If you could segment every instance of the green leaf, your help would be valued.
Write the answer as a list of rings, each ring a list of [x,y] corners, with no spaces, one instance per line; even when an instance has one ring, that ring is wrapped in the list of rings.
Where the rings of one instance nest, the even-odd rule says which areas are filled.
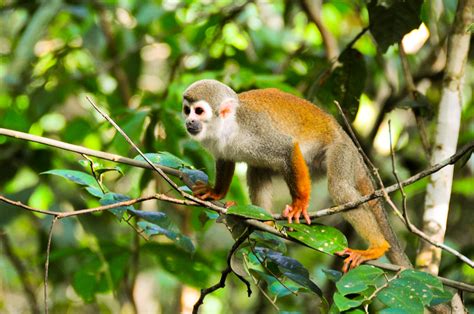
[[[273,251],[266,248],[256,247],[255,249],[256,253],[273,262],[278,266],[283,275],[320,296],[322,296],[322,292],[318,286],[309,278],[309,273],[307,269],[299,262],[297,260],[287,256],[282,255],[282,253]]]
[[[368,5],[369,18],[370,22],[370,30],[382,52],[386,51],[391,44],[398,43],[402,39],[405,34],[418,27],[421,23],[420,14],[423,1],[421,0],[413,0],[409,1],[397,0],[391,1],[387,6],[387,2],[372,0]]]
[[[105,193],[99,188],[93,187],[86,187],[86,191],[90,194],[95,197],[100,198],[104,197]]]
[[[50,174],[60,176],[80,185],[87,186],[100,189],[100,188],[97,182],[93,176],[89,174],[80,171],[64,169],[54,169],[52,170],[47,171],[40,173],[43,174]]]
[[[340,311],[345,311],[359,306],[362,304],[362,300],[355,300],[349,299],[337,292],[336,292],[333,297],[334,301],[336,305]]]
[[[344,296],[349,294],[360,293],[376,285],[376,280],[383,275],[384,272],[380,269],[372,266],[365,265],[361,265],[347,272],[336,284],[337,290]]]
[[[443,290],[443,285],[441,281],[437,278],[430,274],[422,271],[408,269],[401,272],[400,277],[401,278],[412,278],[423,283],[424,284],[430,287],[432,287],[436,289]]]
[[[126,195],[110,192],[104,194],[104,195],[99,201],[101,205],[108,205],[130,200],[130,197],[126,196]],[[133,206],[129,205],[130,206],[121,206],[107,210],[109,211],[113,214],[121,221],[125,212],[128,210],[133,210]]]
[[[144,154],[151,162],[164,166],[176,169],[179,169],[185,167],[192,168],[192,165],[189,164],[168,152],[161,152],[157,153],[148,153]],[[137,160],[144,161],[143,157],[140,154],[133,159]]]
[[[152,212],[148,211],[136,210],[132,208],[133,209],[129,209],[129,213],[130,213],[147,221],[151,223],[156,224],[162,227],[163,228],[169,229],[173,227],[173,223],[165,213],[161,212]]]
[[[340,271],[331,269],[322,269],[323,272],[329,280],[333,282],[337,282],[343,275],[344,274]]]
[[[273,219],[272,215],[262,208],[254,205],[235,205],[237,206],[232,206],[227,209],[227,214],[230,214],[259,220],[263,220],[267,221],[269,220],[273,220]]]
[[[117,172],[121,174],[123,176],[124,174],[121,168],[122,167],[117,166],[113,167],[104,167],[98,166],[100,167],[95,167],[94,170],[98,175],[101,175],[107,172]]]
[[[423,313],[424,309],[422,301],[408,289],[392,285],[382,290],[377,296],[377,299],[390,308],[404,311],[407,313]]]
[[[150,237],[156,235],[165,235],[169,239],[175,242],[176,245],[181,248],[185,251],[191,253],[195,252],[195,248],[189,237],[182,235],[184,234],[167,229],[155,224],[150,223],[146,221],[141,221],[136,225],[144,230],[145,234]]]
[[[251,237],[258,245],[259,246],[264,246],[271,249],[282,253],[286,253],[287,249],[286,245],[283,239],[273,234],[271,234],[267,232],[258,231],[254,231],[251,236]]]
[[[450,291],[446,290],[441,291],[439,290],[435,289],[433,290],[432,291],[433,295],[432,300],[430,304],[430,306],[434,306],[439,304],[448,302],[453,298],[453,294]]]
[[[406,287],[412,290],[414,289],[416,290],[412,292],[415,294],[422,300],[424,305],[431,305],[431,306],[449,301],[453,296],[451,292],[444,290],[444,287],[441,281],[437,278],[428,273],[420,271],[407,269],[400,274],[400,278],[393,283],[398,286],[402,286]]]
[[[312,248],[327,254],[333,254],[344,249],[348,246],[347,240],[341,232],[335,228],[328,226],[313,224],[309,226],[304,224],[287,223],[279,224],[277,225],[282,225],[293,230],[287,232],[289,236],[307,245]]]

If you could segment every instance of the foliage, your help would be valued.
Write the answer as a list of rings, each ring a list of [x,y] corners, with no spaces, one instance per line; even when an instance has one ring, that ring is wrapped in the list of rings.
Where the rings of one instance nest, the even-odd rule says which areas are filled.
[[[407,313],[422,313],[424,306],[433,306],[452,299],[452,294],[444,289],[442,283],[435,277],[424,272],[412,270],[405,270],[394,275],[390,278],[381,270],[371,266],[361,265],[346,274],[336,281],[336,285],[337,291],[334,295],[334,303],[331,311],[335,313],[354,309],[371,304],[374,299],[383,304],[383,309],[379,312],[386,313],[400,312]]]
[[[442,13],[430,1],[324,1],[318,10],[323,25],[334,40],[340,53],[336,61],[327,59],[324,37],[300,1],[116,1],[5,1],[0,8],[0,126],[142,160],[118,133],[91,108],[84,96],[89,95],[114,119],[154,163],[182,171],[193,181],[213,182],[214,168],[212,156],[186,135],[181,116],[181,93],[190,83],[203,78],[216,78],[238,91],[259,88],[275,87],[311,100],[338,117],[333,101],[337,100],[353,123],[366,151],[376,160],[385,182],[393,181],[387,150],[386,118],[391,117],[398,172],[405,178],[428,166],[410,111],[423,119],[430,134],[443,75],[433,58],[441,54],[457,8],[454,1],[442,1]],[[202,289],[218,282],[234,239],[220,221],[234,226],[233,235],[239,235],[245,219],[265,221],[302,246],[293,245],[270,233],[254,231],[231,256],[232,271],[252,283],[253,296],[248,298],[240,281],[233,282],[204,301],[203,312],[269,312],[272,306],[282,311],[313,312],[316,306],[325,311],[360,311],[366,304],[385,313],[395,311],[419,312],[423,307],[446,301],[450,295],[435,278],[413,270],[394,274],[363,265],[344,275],[330,269],[333,254],[349,245],[343,233],[332,226],[275,223],[269,212],[249,204],[244,181],[245,172],[239,164],[227,198],[239,204],[228,208],[226,217],[200,207],[181,206],[156,200],[58,220],[53,231],[49,271],[49,303],[51,312],[110,312],[136,307],[142,312],[147,305],[159,312],[172,313],[182,311],[189,288]],[[0,195],[40,209],[65,212],[113,204],[156,192],[180,197],[152,172],[94,159],[0,136],[1,165]],[[42,283],[50,217],[0,203],[0,235],[9,236],[14,254],[27,268],[26,280],[5,248],[0,250],[0,312],[30,312],[31,305],[23,291],[29,281],[37,301],[43,297],[36,287]],[[472,157],[461,170],[456,168],[451,207],[448,241],[472,257],[473,247],[469,235],[474,218],[461,211],[472,203]],[[423,21],[432,35],[416,53],[407,56],[418,91],[411,97],[407,96],[397,43]],[[473,77],[467,76],[460,146],[474,139],[472,95]],[[474,274],[447,257],[441,266],[440,274],[472,282]],[[426,180],[406,188],[410,210],[422,207]],[[407,253],[414,258],[417,239],[399,227],[396,231],[407,243]],[[310,210],[327,205],[327,193],[317,185]],[[276,184],[274,212],[280,211],[289,200]],[[135,301],[137,289],[147,290],[140,305]],[[415,210],[409,214],[416,225],[422,224]],[[474,301],[468,294],[464,301],[472,308]],[[333,280],[338,291],[329,296]],[[415,290],[408,297],[408,287]]]

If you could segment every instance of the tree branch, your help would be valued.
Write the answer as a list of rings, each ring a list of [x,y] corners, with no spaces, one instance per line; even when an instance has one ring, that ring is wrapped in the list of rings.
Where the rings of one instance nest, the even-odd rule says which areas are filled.
[[[225,283],[228,275],[233,271],[231,265],[231,261],[232,257],[237,250],[240,246],[250,235],[252,231],[248,227],[243,234],[239,237],[233,245],[228,254],[227,259],[227,267],[222,271],[220,281],[214,285],[208,288],[201,289],[201,293],[199,298],[194,305],[192,313],[197,314],[200,306],[202,305],[205,297],[209,294],[217,290],[225,287]],[[234,273],[247,287],[247,291],[249,298],[252,293],[249,282],[238,274],[234,272]]]
[[[334,60],[338,57],[339,51],[336,39],[334,37],[331,33],[325,26],[322,22],[321,18],[319,14],[318,9],[320,9],[321,5],[310,0],[299,0],[300,4],[303,9],[310,20],[315,24],[319,31],[321,35],[324,46],[325,47],[327,60],[330,61]]]

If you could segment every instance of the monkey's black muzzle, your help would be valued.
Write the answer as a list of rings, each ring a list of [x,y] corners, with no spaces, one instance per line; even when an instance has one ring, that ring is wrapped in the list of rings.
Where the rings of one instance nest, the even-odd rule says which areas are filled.
[[[202,125],[199,121],[195,120],[190,120],[186,121],[186,128],[188,132],[192,135],[197,135],[202,129]]]

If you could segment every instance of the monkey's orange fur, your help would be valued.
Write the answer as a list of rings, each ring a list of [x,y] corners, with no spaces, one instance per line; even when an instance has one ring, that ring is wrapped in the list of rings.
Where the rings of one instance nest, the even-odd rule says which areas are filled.
[[[269,116],[276,127],[283,132],[296,138],[301,142],[302,141],[318,139],[323,144],[328,144],[332,139],[334,135],[335,121],[326,113],[308,101],[290,94],[286,93],[274,88],[247,91],[239,94],[239,100],[255,112],[263,112]]]
[[[311,222],[307,212],[307,209],[309,205],[311,186],[311,182],[308,168],[302,154],[298,143],[295,143],[292,154],[292,163],[293,171],[295,179],[296,191],[296,195],[292,195],[293,200],[291,206],[288,204],[283,213],[285,217],[287,217],[289,222],[292,223],[293,216],[298,224],[301,213],[309,225]]]

